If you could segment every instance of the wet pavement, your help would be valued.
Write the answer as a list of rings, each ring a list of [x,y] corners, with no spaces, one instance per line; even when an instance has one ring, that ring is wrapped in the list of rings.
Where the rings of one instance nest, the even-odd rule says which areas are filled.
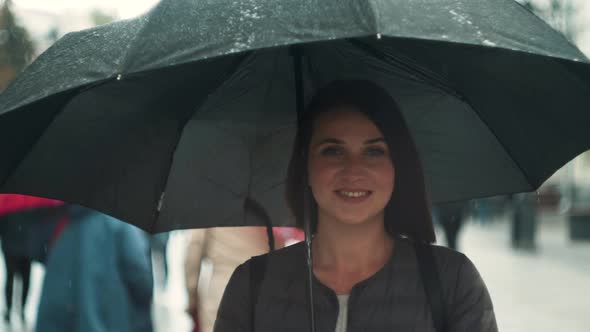
[[[462,236],[460,242],[465,252],[477,266],[487,285],[494,303],[499,330],[509,332],[531,331],[542,332],[590,332],[590,241],[580,242],[570,242],[565,218],[558,215],[543,215],[540,219],[539,230],[537,234],[537,250],[533,252],[512,250],[510,246],[509,230],[510,224],[505,220],[487,225],[469,224]]]
[[[540,220],[537,238],[538,249],[534,252],[513,250],[509,244],[509,222],[504,217],[484,224],[472,220],[461,233],[459,241],[460,249],[469,256],[478,268],[486,283],[493,299],[500,331],[507,332],[535,331],[540,332],[588,332],[590,324],[590,241],[582,242],[572,242],[568,239],[567,226],[564,218],[558,215],[543,215]],[[171,238],[168,251],[170,271],[168,287],[156,287],[154,298],[154,318],[157,331],[191,331],[191,322],[184,312],[186,305],[182,266],[186,241],[185,233],[175,231]],[[12,327],[0,324],[0,331],[20,332],[33,330],[34,320],[43,274],[43,268],[36,264],[33,268],[29,303],[26,310],[28,324],[23,327],[19,322],[18,316],[14,313]],[[0,285],[4,285],[4,269],[0,267]],[[4,312],[4,300],[0,293],[0,312]]]

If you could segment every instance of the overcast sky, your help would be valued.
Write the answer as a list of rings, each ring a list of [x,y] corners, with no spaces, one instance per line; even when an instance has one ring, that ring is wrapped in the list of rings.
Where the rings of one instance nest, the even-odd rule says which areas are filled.
[[[116,13],[118,18],[128,18],[136,16],[148,10],[159,1],[157,0],[13,0],[14,4],[22,8],[40,10],[50,12],[62,12],[70,9],[75,10],[79,10],[97,8],[102,9],[111,13]]]
[[[105,10],[106,12],[115,14],[119,18],[128,18],[136,16],[146,11],[158,2],[158,0],[13,0],[13,3],[22,8],[52,12],[63,12],[69,10],[79,10],[97,8]],[[579,9],[577,18],[580,25],[585,25],[585,32],[578,37],[578,45],[586,54],[590,56],[590,1],[586,0],[570,0],[577,4]],[[539,3],[545,3],[550,0],[535,0]]]

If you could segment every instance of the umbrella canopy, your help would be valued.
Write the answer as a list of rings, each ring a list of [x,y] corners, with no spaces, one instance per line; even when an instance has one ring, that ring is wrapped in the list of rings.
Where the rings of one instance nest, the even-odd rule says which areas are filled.
[[[590,148],[590,133],[586,128],[590,120],[590,61],[558,33],[513,0],[368,1],[354,0],[299,0],[295,1],[221,0],[210,1],[164,0],[144,16],[66,35],[40,57],[0,97],[0,191],[32,194],[77,203],[100,210],[152,232],[191,227],[255,225],[262,223],[248,208],[250,201],[262,206],[277,226],[291,223],[283,201],[284,182],[297,120],[296,77],[300,75],[306,100],[322,85],[336,79],[369,79],[383,86],[398,100],[418,147],[432,201],[439,202],[534,190],[570,159]]]

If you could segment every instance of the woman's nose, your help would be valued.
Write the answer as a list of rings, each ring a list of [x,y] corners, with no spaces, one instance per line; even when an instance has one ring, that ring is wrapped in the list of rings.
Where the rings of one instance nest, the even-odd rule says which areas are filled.
[[[360,176],[364,175],[366,168],[365,162],[362,157],[356,156],[348,156],[343,160],[342,169],[344,174],[350,176]]]

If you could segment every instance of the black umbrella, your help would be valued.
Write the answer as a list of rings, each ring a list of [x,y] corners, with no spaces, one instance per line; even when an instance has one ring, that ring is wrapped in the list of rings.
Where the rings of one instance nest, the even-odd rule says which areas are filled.
[[[517,3],[509,0],[374,1],[350,0],[245,1],[223,0],[207,1],[165,0],[141,17],[67,35],[38,58],[0,97],[0,191],[50,197],[94,208],[153,232],[180,228],[258,224],[255,214],[245,213],[248,200],[264,207],[276,226],[290,224],[283,200],[283,183],[297,119],[297,109],[317,88],[334,79],[353,78],[370,79],[385,87],[400,103],[423,160],[429,190],[434,202],[439,202],[533,190],[569,160],[589,148],[590,62],[567,40]]]

